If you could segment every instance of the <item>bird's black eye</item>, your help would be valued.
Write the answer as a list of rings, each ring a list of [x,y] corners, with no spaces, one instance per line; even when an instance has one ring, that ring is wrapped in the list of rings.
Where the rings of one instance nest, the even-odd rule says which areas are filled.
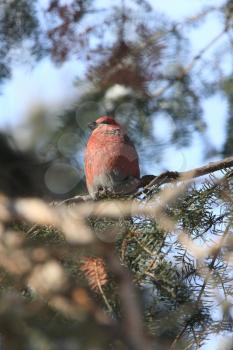
[[[110,124],[110,122],[108,121],[105,121],[101,122],[101,124]]]
[[[88,122],[88,127],[92,130],[93,130],[97,127],[97,123],[95,122],[90,122],[89,124]]]

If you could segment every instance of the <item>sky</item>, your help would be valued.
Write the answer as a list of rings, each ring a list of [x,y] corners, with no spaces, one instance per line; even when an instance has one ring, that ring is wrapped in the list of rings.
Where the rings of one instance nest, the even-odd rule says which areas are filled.
[[[71,61],[66,63],[60,68],[54,66],[49,59],[43,59],[34,69],[30,66],[19,66],[15,67],[12,73],[12,79],[6,82],[1,86],[0,105],[0,128],[9,130],[22,122],[24,116],[30,114],[30,110],[38,103],[52,110],[63,108],[77,98],[77,89],[73,85],[73,81],[75,76],[81,72],[75,61]],[[164,156],[164,160],[161,165],[157,165],[151,166],[151,173],[158,173],[163,169],[182,171],[187,170],[205,163],[203,159],[203,145],[199,136],[195,135],[194,139],[191,146],[178,151],[173,148],[167,148]],[[206,100],[203,105],[204,111],[204,118],[208,126],[207,131],[208,136],[217,148],[221,147],[224,141],[225,135],[225,127],[227,112],[227,104],[222,95],[217,95]],[[170,17],[178,22],[187,17],[192,16],[202,8],[203,4],[216,5],[220,5],[225,1],[215,0],[150,0],[154,8]],[[214,37],[221,31],[221,24],[219,20],[216,16],[210,16],[206,22],[198,29],[191,30],[188,34],[191,40],[192,48],[190,54],[191,58]],[[212,336],[206,345],[205,344],[200,350],[218,350],[223,338],[221,337]],[[103,7],[113,2],[112,0],[97,0],[96,4]],[[226,72],[230,71],[231,67],[231,62],[226,59],[223,63]],[[166,121],[163,121],[159,126],[160,133],[166,130]],[[206,56],[210,55],[214,52],[210,50]],[[154,125],[155,133],[159,125]],[[47,0],[42,0],[45,4]],[[164,122],[164,128],[161,126]]]

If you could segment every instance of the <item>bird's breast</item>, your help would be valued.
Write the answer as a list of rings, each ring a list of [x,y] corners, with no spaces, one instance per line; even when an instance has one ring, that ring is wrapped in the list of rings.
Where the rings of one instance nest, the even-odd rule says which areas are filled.
[[[105,129],[91,135],[88,142],[85,154],[85,169],[87,184],[89,188],[91,183],[96,187],[103,184],[112,183],[110,184],[118,183],[128,177],[131,176],[138,178],[140,174],[139,169],[137,152],[133,144],[127,136],[118,129],[107,130]]]

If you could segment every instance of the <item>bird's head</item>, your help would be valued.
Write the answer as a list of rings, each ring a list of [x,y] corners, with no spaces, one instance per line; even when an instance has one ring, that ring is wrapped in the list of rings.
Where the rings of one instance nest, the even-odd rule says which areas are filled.
[[[104,125],[115,126],[119,126],[119,125],[114,118],[106,116],[102,116],[95,121],[88,124],[88,127],[92,130],[93,130],[100,126]]]

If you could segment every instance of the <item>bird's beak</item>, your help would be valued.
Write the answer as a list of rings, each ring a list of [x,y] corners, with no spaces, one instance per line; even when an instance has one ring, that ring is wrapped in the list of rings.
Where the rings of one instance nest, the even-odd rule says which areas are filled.
[[[95,121],[93,122],[88,123],[88,127],[92,130],[93,130],[97,127],[97,123]]]

